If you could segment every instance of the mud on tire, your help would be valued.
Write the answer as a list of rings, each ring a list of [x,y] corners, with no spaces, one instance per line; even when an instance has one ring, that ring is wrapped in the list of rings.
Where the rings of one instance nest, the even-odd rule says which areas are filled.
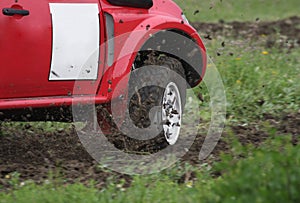
[[[130,152],[147,152],[154,153],[166,147],[170,144],[176,144],[166,140],[166,126],[168,126],[180,129],[180,122],[175,120],[172,124],[172,118],[168,120],[166,115],[162,119],[162,108],[167,105],[167,101],[163,101],[165,90],[169,83],[177,87],[180,101],[177,101],[177,109],[179,104],[181,109],[176,110],[169,107],[168,114],[174,113],[173,117],[181,117],[181,116],[185,102],[186,92],[186,82],[184,78],[184,70],[181,63],[177,59],[164,55],[151,53],[141,66],[137,68],[137,71],[133,70],[130,77],[129,84],[129,88],[128,109],[129,115],[125,120],[124,128],[126,128],[127,122],[129,122],[139,129],[138,136],[142,139],[135,139],[128,134],[120,132],[119,136],[113,135],[114,139],[111,140],[117,148]],[[147,130],[151,127],[149,126],[156,127],[156,135],[148,137]],[[130,133],[135,133],[133,129],[129,129]]]

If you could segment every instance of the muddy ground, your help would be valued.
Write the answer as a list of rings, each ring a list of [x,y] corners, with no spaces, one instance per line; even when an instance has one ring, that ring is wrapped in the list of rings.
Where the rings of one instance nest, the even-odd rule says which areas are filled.
[[[97,188],[102,188],[106,183],[107,180],[113,173],[116,180],[125,179],[129,185],[131,177],[126,175],[118,174],[101,169],[85,150],[82,146],[76,134],[72,129],[67,131],[59,130],[53,132],[37,133],[31,130],[30,126],[26,125],[21,129],[10,130],[5,136],[0,136],[0,190],[5,190],[11,187],[13,173],[16,172],[20,175],[19,180],[22,181],[32,180],[38,183],[59,179],[65,183],[81,182],[86,184],[95,179]],[[262,36],[267,36],[268,40],[264,41],[266,47],[282,45],[278,43],[278,37],[286,40],[284,47],[291,48],[300,44],[300,17],[292,17],[275,22],[258,22],[241,23],[237,22],[227,23],[223,22],[217,23],[192,23],[196,28],[202,32],[202,36],[209,40],[215,37],[221,36],[237,38],[257,39]],[[293,144],[298,142],[297,136],[300,135],[300,112],[292,114],[284,114],[277,117],[266,115],[265,120],[269,122],[277,131],[277,135],[293,135]],[[234,134],[243,144],[252,143],[257,145],[270,136],[269,132],[259,127],[255,124],[251,124],[247,126],[237,126],[231,127]],[[185,162],[189,162],[193,164],[200,164],[198,159],[200,147],[206,135],[197,135],[197,138],[187,154],[181,159]],[[226,134],[224,134],[212,154],[213,159],[218,159],[219,152],[229,150],[229,146],[225,141]],[[2,131],[7,131],[2,125]]]
[[[46,181],[57,178],[65,183],[81,182],[87,184],[92,180],[96,180],[96,186],[100,188],[104,187],[108,178],[113,174],[116,180],[124,178],[129,185],[131,178],[129,176],[111,172],[101,169],[85,150],[81,144],[76,134],[73,129],[68,133],[62,131],[49,133],[37,134],[30,130],[27,125],[24,128],[13,131],[10,135],[0,136],[0,190],[11,188],[11,180],[13,176],[13,172],[17,172],[20,174],[19,181],[33,180],[38,183],[42,183]],[[265,121],[277,130],[276,134],[281,136],[288,135],[292,135],[294,145],[298,142],[298,137],[300,134],[300,112],[292,114],[286,114],[276,118],[268,115],[265,116]],[[231,127],[234,135],[244,144],[252,143],[258,145],[271,135],[265,130],[260,128],[256,124],[245,126],[237,126]],[[196,138],[194,143],[187,154],[182,159],[183,162],[188,162],[195,165],[204,163],[199,161],[199,152],[205,136],[200,134]],[[209,159],[205,161],[210,162],[218,159],[219,152],[229,152],[229,145],[225,142],[227,135],[225,133],[217,145]]]
[[[276,47],[283,48],[288,48],[290,49],[300,45],[300,17],[296,16],[272,22],[262,22],[258,19],[254,22],[230,22],[228,23],[221,20],[219,23],[212,23],[196,22],[192,24],[200,33],[203,38],[207,40],[211,40],[219,37],[223,37],[239,39],[245,40],[252,43],[259,42],[264,43],[262,44],[268,48]]]

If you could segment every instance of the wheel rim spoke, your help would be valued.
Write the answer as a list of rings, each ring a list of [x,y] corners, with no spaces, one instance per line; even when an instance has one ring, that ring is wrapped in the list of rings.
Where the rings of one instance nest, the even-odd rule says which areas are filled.
[[[178,138],[180,130],[181,124],[181,116],[182,110],[180,93],[178,88],[176,84],[174,82],[170,82],[167,86],[165,90],[163,98],[162,110],[163,130],[164,128],[165,137],[168,143],[172,145],[175,144]]]

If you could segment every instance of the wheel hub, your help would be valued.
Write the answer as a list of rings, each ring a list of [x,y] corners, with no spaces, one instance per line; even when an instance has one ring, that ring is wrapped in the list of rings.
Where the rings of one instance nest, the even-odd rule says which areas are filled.
[[[167,141],[170,145],[174,145],[178,139],[180,131],[181,125],[182,109],[180,92],[177,86],[174,82],[170,82],[166,87],[164,93],[162,107],[162,117],[164,134]]]

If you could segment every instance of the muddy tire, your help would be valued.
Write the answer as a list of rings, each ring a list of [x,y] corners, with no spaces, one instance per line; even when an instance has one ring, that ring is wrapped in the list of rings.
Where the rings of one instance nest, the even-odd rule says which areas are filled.
[[[142,65],[133,70],[130,76],[128,89],[127,114],[123,124],[119,130],[114,123],[111,123],[111,133],[106,135],[108,139],[117,148],[130,153],[138,153],[143,152],[150,153],[154,153],[165,148],[169,145],[174,145],[178,138],[180,131],[182,115],[186,97],[186,81],[184,78],[184,70],[181,63],[174,58],[163,55],[150,54],[147,60],[143,61]]]
[[[186,82],[184,78],[184,70],[181,63],[177,59],[162,55],[158,56],[154,55],[150,55],[143,65],[137,71],[133,71],[130,77],[129,84],[129,103],[128,101],[129,116],[132,123],[139,129],[145,129],[144,133],[140,133],[141,140],[131,139],[132,143],[142,151],[156,151],[164,148],[169,145],[174,145],[178,138],[180,131],[182,114],[185,102],[186,92]],[[156,128],[154,138],[153,135],[148,136],[149,132],[148,130],[151,126]]]

